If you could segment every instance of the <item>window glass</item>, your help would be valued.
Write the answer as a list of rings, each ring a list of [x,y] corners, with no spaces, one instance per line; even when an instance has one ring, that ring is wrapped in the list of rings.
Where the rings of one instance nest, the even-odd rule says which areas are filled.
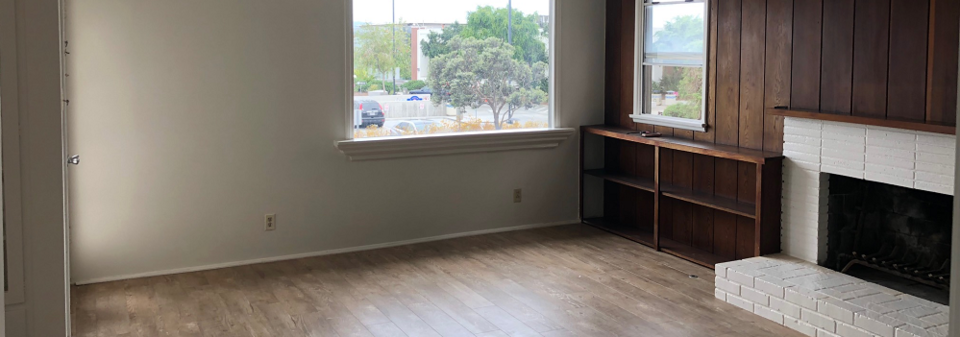
[[[704,28],[705,4],[701,2],[691,2],[671,3],[659,2],[655,4],[648,4],[643,7],[643,45],[641,76],[641,104],[644,114],[673,117],[695,120],[701,120],[703,116],[705,44],[706,37]]]
[[[647,6],[644,23],[645,28],[644,41],[645,59],[678,60],[697,61],[693,63],[702,63],[704,47],[704,25],[703,16],[704,7],[702,3],[685,3],[669,5],[657,5]]]
[[[550,114],[549,99],[551,81],[550,46],[551,0],[472,0],[460,1],[438,0],[353,0],[354,82],[351,89],[354,97],[354,138],[424,135],[463,132],[542,128],[549,127]]]

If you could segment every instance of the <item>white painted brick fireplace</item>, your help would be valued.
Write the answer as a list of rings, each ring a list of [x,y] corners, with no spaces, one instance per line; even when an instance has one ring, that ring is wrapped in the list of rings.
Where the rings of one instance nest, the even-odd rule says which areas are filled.
[[[782,204],[782,237],[781,245],[784,253],[814,263],[825,258],[827,201],[825,194],[828,190],[827,173],[945,194],[953,195],[955,156],[955,137],[914,131],[787,117],[784,121],[784,174]]]
[[[938,337],[947,335],[949,308],[818,266],[817,262],[826,258],[828,173],[938,193],[954,195],[955,137],[914,131],[787,117],[784,122],[784,155],[781,244],[784,255],[746,259],[717,265],[716,290],[717,298],[810,336],[819,337],[831,336]]]

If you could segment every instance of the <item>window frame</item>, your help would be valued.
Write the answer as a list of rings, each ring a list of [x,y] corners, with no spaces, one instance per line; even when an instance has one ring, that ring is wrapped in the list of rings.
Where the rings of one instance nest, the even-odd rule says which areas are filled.
[[[645,0],[636,0],[636,6],[634,73],[633,111],[630,117],[637,123],[647,124],[701,132],[705,132],[707,128],[707,97],[711,93],[707,92],[709,56],[709,43],[710,39],[709,32],[710,17],[709,12],[709,0],[692,0],[663,3]],[[647,7],[676,5],[702,2],[704,9],[703,17],[704,27],[703,62],[700,66],[703,72],[702,95],[702,108],[699,120],[650,114],[644,111],[644,60],[646,12]],[[667,66],[690,67],[690,64],[677,64],[659,63],[655,65]]]
[[[386,159],[468,153],[554,148],[575,133],[574,128],[560,128],[561,109],[559,103],[560,62],[559,51],[561,38],[558,26],[561,20],[561,6],[559,0],[547,0],[550,4],[550,13],[548,53],[549,62],[548,127],[544,129],[530,129],[468,132],[432,135],[385,137],[354,139],[353,83],[354,55],[353,12],[353,0],[346,0],[344,9],[345,17],[345,38],[344,102],[343,108],[345,140],[335,141],[335,146],[352,161]]]

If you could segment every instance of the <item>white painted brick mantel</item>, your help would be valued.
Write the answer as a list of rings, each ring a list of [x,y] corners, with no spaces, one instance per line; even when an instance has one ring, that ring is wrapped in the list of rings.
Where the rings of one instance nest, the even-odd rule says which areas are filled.
[[[784,121],[784,177],[782,201],[782,248],[784,253],[811,262],[822,261],[826,255],[826,226],[828,179],[823,173],[834,174],[932,192],[953,195],[955,156],[955,136],[870,126],[788,117]]]
[[[785,255],[767,256],[716,264],[716,295],[718,299],[810,336],[875,337],[946,337],[949,311],[948,307],[871,283]],[[786,293],[783,298],[760,289],[760,287],[781,289]],[[733,280],[730,275],[739,275]]]
[[[943,194],[953,195],[956,138],[952,136],[888,128],[787,117],[784,121],[784,154],[781,245],[784,255],[753,258],[716,265],[716,295],[719,299],[810,336],[875,337],[942,337],[947,335],[949,308],[815,265],[826,258],[829,174],[839,175]]]

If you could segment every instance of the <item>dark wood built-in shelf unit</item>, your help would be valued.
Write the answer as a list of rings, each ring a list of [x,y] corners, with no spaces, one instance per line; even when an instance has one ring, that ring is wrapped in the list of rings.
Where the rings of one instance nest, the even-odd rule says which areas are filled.
[[[620,126],[581,126],[581,188],[580,209],[583,222],[647,246],[711,268],[717,263],[751,257],[780,252],[780,222],[782,154],[741,148],[672,137],[644,138],[634,131]],[[585,161],[585,139],[601,136],[604,152],[603,167],[590,167]],[[589,214],[590,209],[599,214]]]

